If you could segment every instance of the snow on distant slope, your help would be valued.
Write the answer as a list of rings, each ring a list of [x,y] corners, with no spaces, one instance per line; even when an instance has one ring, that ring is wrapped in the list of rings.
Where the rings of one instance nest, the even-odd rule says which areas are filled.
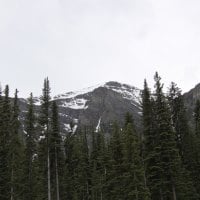
[[[101,121],[101,117],[100,117],[97,125],[96,128],[95,132],[99,132],[100,130]]]
[[[68,103],[64,103],[66,104],[63,106],[69,107],[73,109],[87,109],[87,106],[85,106],[86,100],[82,99],[82,103],[80,102],[79,104],[79,99],[74,98],[77,97],[77,96],[86,94],[90,92],[92,92],[96,89],[100,87],[103,87],[109,89],[118,93],[122,95],[122,97],[131,101],[133,102],[135,102],[132,104],[136,106],[140,105],[141,99],[140,95],[141,91],[141,90],[137,88],[126,84],[122,84],[117,82],[106,82],[108,83],[99,84],[91,87],[85,88],[81,90],[73,92],[70,92],[63,94],[58,95],[54,97],[55,100],[70,99],[72,99],[72,101]],[[135,104],[134,103],[139,104],[137,105],[135,105]],[[81,106],[82,104],[82,108]]]
[[[110,82],[106,83],[104,87],[105,87],[114,91],[121,94],[123,98],[128,99],[128,100],[136,102],[139,106],[140,105],[141,99],[141,90],[137,88],[126,84],[122,84],[115,82]]]
[[[91,87],[85,88],[84,88],[81,90],[76,91],[72,92],[66,92],[68,93],[58,95],[53,98],[56,100],[61,99],[72,98],[77,97],[75,96],[86,94],[93,91],[98,88],[104,86],[104,84],[99,84]]]
[[[86,106],[87,100],[82,98],[71,98],[73,99],[69,102],[63,101],[61,106],[64,107],[70,108],[73,109],[86,109],[88,108],[87,104]]]

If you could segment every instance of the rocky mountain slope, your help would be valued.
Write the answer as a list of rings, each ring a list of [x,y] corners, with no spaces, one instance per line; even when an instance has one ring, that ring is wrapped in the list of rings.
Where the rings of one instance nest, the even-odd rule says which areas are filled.
[[[70,131],[75,132],[78,127],[86,126],[87,127],[92,127],[97,130],[100,129],[109,130],[110,126],[113,121],[123,122],[125,114],[129,112],[132,114],[135,121],[137,127],[141,127],[140,125],[141,109],[140,105],[141,95],[141,90],[135,87],[126,84],[122,84],[117,82],[106,82],[108,83],[98,85],[93,87],[86,88],[82,90],[74,92],[68,92],[64,94],[57,95],[54,99],[57,103],[59,110],[59,115],[61,123],[61,130],[64,134]],[[24,114],[26,113],[27,101],[26,99],[20,99],[20,106],[22,113],[20,117],[23,122],[24,119]],[[39,98],[34,98],[36,110],[37,112],[39,109],[40,103]]]
[[[59,116],[61,124],[60,124],[62,133],[65,134],[69,132],[75,132],[78,127],[84,127],[84,126],[92,128],[96,131],[100,129],[106,131],[110,129],[113,122],[117,121],[121,123],[124,121],[124,117],[127,112],[132,113],[136,125],[139,131],[141,128],[141,90],[135,87],[129,85],[116,82],[108,82],[106,83],[97,85],[93,87],[86,88],[79,91],[72,92],[68,92],[63,94],[58,95],[53,98],[57,103],[59,110]],[[188,115],[191,125],[193,124],[193,112],[196,100],[200,98],[200,83],[188,92],[183,95]],[[27,99],[20,99],[20,105],[21,113],[20,118],[22,122],[22,129],[25,123],[23,123],[25,114],[27,111]],[[36,114],[38,114],[40,104],[39,97],[34,99],[35,104]]]
[[[194,119],[193,115],[196,102],[199,98],[200,101],[200,84],[197,84],[195,87],[188,92],[183,95],[187,111],[188,115],[188,119],[189,119],[191,126],[193,123],[193,117]]]

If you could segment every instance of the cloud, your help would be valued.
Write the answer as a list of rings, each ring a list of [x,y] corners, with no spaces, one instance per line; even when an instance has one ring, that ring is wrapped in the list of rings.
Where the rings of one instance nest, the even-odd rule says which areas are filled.
[[[198,76],[193,76],[196,74],[189,73],[190,69],[198,68],[200,61],[200,38],[199,34],[200,30],[200,2],[196,0],[187,1],[185,0],[170,0],[166,1],[148,0],[75,0],[71,1],[67,0],[37,0],[33,1],[21,0],[17,1],[11,0],[1,0],[0,5],[0,67],[1,73],[0,78],[3,83],[9,83],[12,88],[17,87],[20,91],[22,96],[27,96],[30,91],[33,91],[36,95],[40,94],[43,78],[48,75],[52,81],[52,89],[54,94],[76,89],[105,81],[116,80],[142,87],[144,77],[152,80],[155,70],[159,71],[166,85],[172,80],[178,83],[181,88],[185,91],[192,86],[194,82],[199,82]]]

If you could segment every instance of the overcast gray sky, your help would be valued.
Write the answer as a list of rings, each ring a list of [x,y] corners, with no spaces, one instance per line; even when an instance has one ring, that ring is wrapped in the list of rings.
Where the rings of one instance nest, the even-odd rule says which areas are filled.
[[[40,95],[44,77],[49,76],[53,95],[90,86],[107,81],[113,80],[133,85],[142,88],[143,84],[143,79],[146,78],[152,84],[153,74],[157,70],[167,86],[173,80],[185,91],[187,91],[200,81],[200,0],[0,0],[0,80],[3,86],[8,83],[13,91],[16,86],[20,92],[20,96],[26,97],[31,91],[36,95]]]

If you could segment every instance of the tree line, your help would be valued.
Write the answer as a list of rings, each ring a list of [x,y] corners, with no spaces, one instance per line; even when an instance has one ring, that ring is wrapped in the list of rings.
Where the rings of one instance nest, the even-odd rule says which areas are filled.
[[[55,101],[51,100],[49,80],[45,79],[40,100],[41,104],[39,114],[36,115],[32,93],[29,98],[23,131],[19,119],[20,112],[17,89],[13,101],[9,96],[9,87],[6,86],[4,92],[0,92],[0,200],[109,200],[200,200],[200,103],[198,99],[194,112],[194,129],[188,125],[187,113],[181,91],[175,83],[171,83],[168,93],[164,94],[160,76],[156,73],[154,77],[155,82],[154,91],[150,90],[145,79],[141,102],[143,129],[142,133],[138,133],[131,114],[127,113],[124,118],[123,127],[119,126],[120,122],[113,122],[110,137],[105,137],[105,133],[101,130],[97,131],[86,127],[80,128],[76,133],[72,132],[63,137],[59,127],[59,121],[58,108]]]

